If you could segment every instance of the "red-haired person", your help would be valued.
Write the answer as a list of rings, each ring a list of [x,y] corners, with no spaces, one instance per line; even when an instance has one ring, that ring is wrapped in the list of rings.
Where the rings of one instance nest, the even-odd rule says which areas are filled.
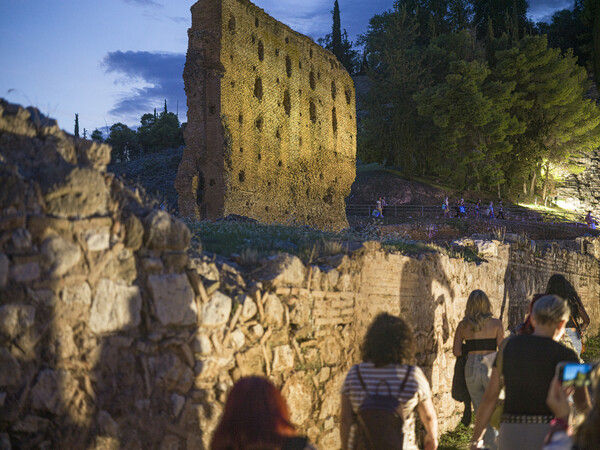
[[[294,426],[291,422],[289,410],[285,400],[279,391],[271,382],[264,378],[256,376],[242,378],[236,382],[228,396],[222,417],[213,435],[210,450],[314,450],[305,437],[298,435]]]

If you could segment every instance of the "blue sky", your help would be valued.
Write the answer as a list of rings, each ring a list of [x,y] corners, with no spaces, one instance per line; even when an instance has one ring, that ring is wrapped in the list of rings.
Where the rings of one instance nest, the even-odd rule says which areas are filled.
[[[80,132],[93,130],[121,122],[133,127],[138,126],[141,115],[156,108],[161,110],[166,98],[169,111],[178,111],[181,122],[186,121],[186,100],[183,88],[182,74],[187,46],[187,31],[191,22],[190,8],[194,1],[184,0],[0,0],[0,26],[3,36],[0,40],[0,96],[11,102],[39,108],[41,112],[57,119],[60,127],[73,133],[75,112],[79,114]],[[255,0],[256,4],[272,16],[315,40],[330,32],[333,0]],[[339,0],[342,25],[348,32],[352,41],[366,31],[369,18],[392,7],[394,0]],[[554,11],[572,7],[573,0],[530,0],[530,17],[535,21],[548,19]]]

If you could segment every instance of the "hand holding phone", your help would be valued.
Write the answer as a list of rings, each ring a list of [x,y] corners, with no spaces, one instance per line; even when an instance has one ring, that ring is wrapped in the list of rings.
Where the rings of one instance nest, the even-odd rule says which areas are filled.
[[[585,363],[581,364],[572,362],[560,362],[556,368],[556,373],[558,380],[562,385],[564,387],[584,387],[590,385],[591,381],[591,373],[593,368],[592,364]]]
[[[546,403],[555,416],[567,420],[570,414],[570,406],[568,400],[568,395],[558,379],[556,375],[552,380],[547,396]]]

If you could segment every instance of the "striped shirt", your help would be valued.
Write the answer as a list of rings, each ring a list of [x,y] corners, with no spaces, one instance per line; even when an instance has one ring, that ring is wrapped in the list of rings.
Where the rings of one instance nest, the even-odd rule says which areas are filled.
[[[413,412],[417,405],[428,399],[432,396],[429,384],[421,369],[414,365],[404,389],[398,397],[403,404],[404,422],[403,428],[404,438],[404,449],[417,449],[415,434],[415,420]],[[392,393],[398,394],[407,371],[410,366],[405,364],[401,365],[390,365],[376,368],[371,362],[363,362],[359,364],[360,373],[370,394],[374,394],[379,384],[379,393],[385,395],[389,386]],[[357,375],[356,364],[348,372],[342,388],[342,394],[347,396],[351,403],[353,412],[357,413],[360,406],[367,396]],[[350,431],[349,448],[354,449],[355,424]],[[384,379],[388,384],[380,383]]]

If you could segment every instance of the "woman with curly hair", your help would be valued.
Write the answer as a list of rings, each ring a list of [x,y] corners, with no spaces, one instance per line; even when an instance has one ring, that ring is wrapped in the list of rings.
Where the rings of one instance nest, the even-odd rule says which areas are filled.
[[[468,298],[464,317],[457,327],[455,334],[453,349],[454,355],[458,357],[467,354],[465,369],[466,384],[476,413],[490,379],[494,354],[504,339],[503,323],[498,319],[493,318],[490,300],[483,290],[473,290]],[[489,425],[485,434],[484,441],[486,448],[495,449],[496,431]]]
[[[414,365],[415,345],[413,332],[409,324],[401,318],[383,312],[376,317],[367,330],[361,349],[362,362],[351,367],[343,384],[341,396],[341,419],[340,430],[343,449],[357,449],[356,436],[357,427],[353,420],[367,395],[377,392],[377,387],[384,385],[389,388],[389,392],[396,393],[402,405],[403,427],[403,449],[417,449],[415,434],[415,420],[413,412],[416,409],[427,432],[425,439],[425,449],[432,450],[437,449],[437,420],[431,397],[431,389],[421,369]]]
[[[210,450],[315,450],[308,443],[306,437],[298,436],[294,426],[291,422],[288,407],[285,400],[278,390],[271,382],[264,378],[256,376],[242,378],[236,382],[228,396],[222,417],[213,435]]]

